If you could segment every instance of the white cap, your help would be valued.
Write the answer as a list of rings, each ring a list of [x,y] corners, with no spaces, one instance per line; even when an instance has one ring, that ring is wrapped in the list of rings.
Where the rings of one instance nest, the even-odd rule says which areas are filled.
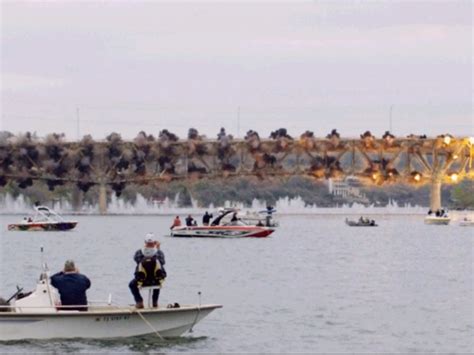
[[[154,237],[155,237],[153,233],[148,233],[145,237],[145,243],[153,243],[154,241]]]

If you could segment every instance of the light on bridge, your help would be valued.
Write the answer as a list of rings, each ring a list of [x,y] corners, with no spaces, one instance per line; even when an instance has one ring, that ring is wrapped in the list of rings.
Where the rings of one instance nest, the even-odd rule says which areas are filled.
[[[469,143],[472,145],[474,145],[474,137],[470,137],[469,139]]]
[[[420,182],[422,177],[422,175],[418,172],[415,171],[411,173],[411,175],[414,181],[416,182]]]
[[[443,142],[447,145],[449,145],[451,143],[452,139],[453,138],[449,135],[445,135],[443,139]]]
[[[457,182],[459,178],[459,175],[456,173],[452,173],[450,176],[451,181],[453,182]]]

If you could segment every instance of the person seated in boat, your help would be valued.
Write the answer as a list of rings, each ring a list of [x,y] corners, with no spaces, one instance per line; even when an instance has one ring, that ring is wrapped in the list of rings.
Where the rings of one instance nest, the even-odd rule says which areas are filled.
[[[256,226],[263,227],[264,225],[260,219],[257,224],[256,225]]]
[[[33,221],[31,217],[28,217],[27,221],[28,223],[32,223]]]
[[[144,308],[143,300],[139,289],[142,287],[157,286],[161,286],[166,276],[164,271],[156,254],[155,255],[144,257],[137,266],[134,274],[134,278],[129,282],[129,287],[136,303],[136,308]],[[160,290],[161,289],[157,288],[153,290],[152,297],[152,306],[156,308],[158,305]]]
[[[202,221],[204,226],[208,226],[210,222],[211,218],[212,220],[213,215],[208,213],[208,211],[206,211],[203,217]]]
[[[187,215],[189,216],[185,219],[186,223],[186,226],[196,226],[197,224],[194,219],[191,215]]]
[[[145,242],[144,247],[137,250],[134,255],[134,260],[137,265],[135,272],[138,270],[138,266],[145,257],[149,257],[156,256],[159,261],[166,278],[166,272],[164,268],[165,262],[165,257],[164,253],[160,248],[161,243],[157,240],[154,240],[154,233],[148,233],[145,238]]]
[[[179,217],[180,216],[176,216],[176,217],[173,221],[173,223],[171,227],[170,228],[170,229],[174,229],[176,227],[180,227],[181,225],[181,221]]]
[[[66,260],[63,271],[57,273],[51,277],[51,285],[59,290],[60,297],[62,306],[80,306],[78,307],[60,307],[57,309],[70,310],[87,311],[87,301],[86,290],[90,288],[91,283],[88,277],[80,273],[73,260]]]

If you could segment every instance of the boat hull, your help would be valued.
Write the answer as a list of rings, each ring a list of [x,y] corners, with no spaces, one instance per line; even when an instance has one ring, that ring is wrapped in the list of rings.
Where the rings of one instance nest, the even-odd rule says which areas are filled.
[[[450,222],[450,218],[448,217],[426,217],[424,221],[425,224],[432,225],[448,225]]]
[[[8,224],[8,230],[13,231],[64,231],[71,230],[75,228],[78,222],[58,222],[56,223],[32,223]]]
[[[273,233],[274,229],[266,227],[240,226],[210,226],[208,227],[183,227],[174,229],[170,232],[172,237],[181,237],[188,238],[192,237],[211,238],[243,238],[247,237],[258,238],[266,237]]]
[[[346,221],[346,223],[348,226],[355,227],[376,227],[379,225],[375,224],[361,224],[357,222],[351,221]]]
[[[116,310],[79,312],[75,311],[62,311],[49,314],[41,314],[0,312],[0,341],[5,341],[31,339],[48,339],[59,338],[63,339],[80,338],[97,339],[131,337],[149,334],[153,334],[155,329],[163,337],[177,337],[189,330],[216,308],[221,308],[221,305],[204,305],[199,307],[195,306],[167,309],[143,309],[139,312],[133,308]]]

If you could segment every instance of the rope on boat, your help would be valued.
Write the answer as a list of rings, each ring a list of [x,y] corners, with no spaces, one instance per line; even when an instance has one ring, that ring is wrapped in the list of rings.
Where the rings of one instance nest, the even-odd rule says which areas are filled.
[[[150,328],[161,340],[165,340],[164,339],[161,335],[153,326],[144,316],[137,308],[135,311]]]
[[[197,310],[196,316],[190,328],[189,332],[191,333],[193,332],[193,328],[197,321],[200,313],[201,307],[201,291],[198,292],[199,299],[198,312]]]

